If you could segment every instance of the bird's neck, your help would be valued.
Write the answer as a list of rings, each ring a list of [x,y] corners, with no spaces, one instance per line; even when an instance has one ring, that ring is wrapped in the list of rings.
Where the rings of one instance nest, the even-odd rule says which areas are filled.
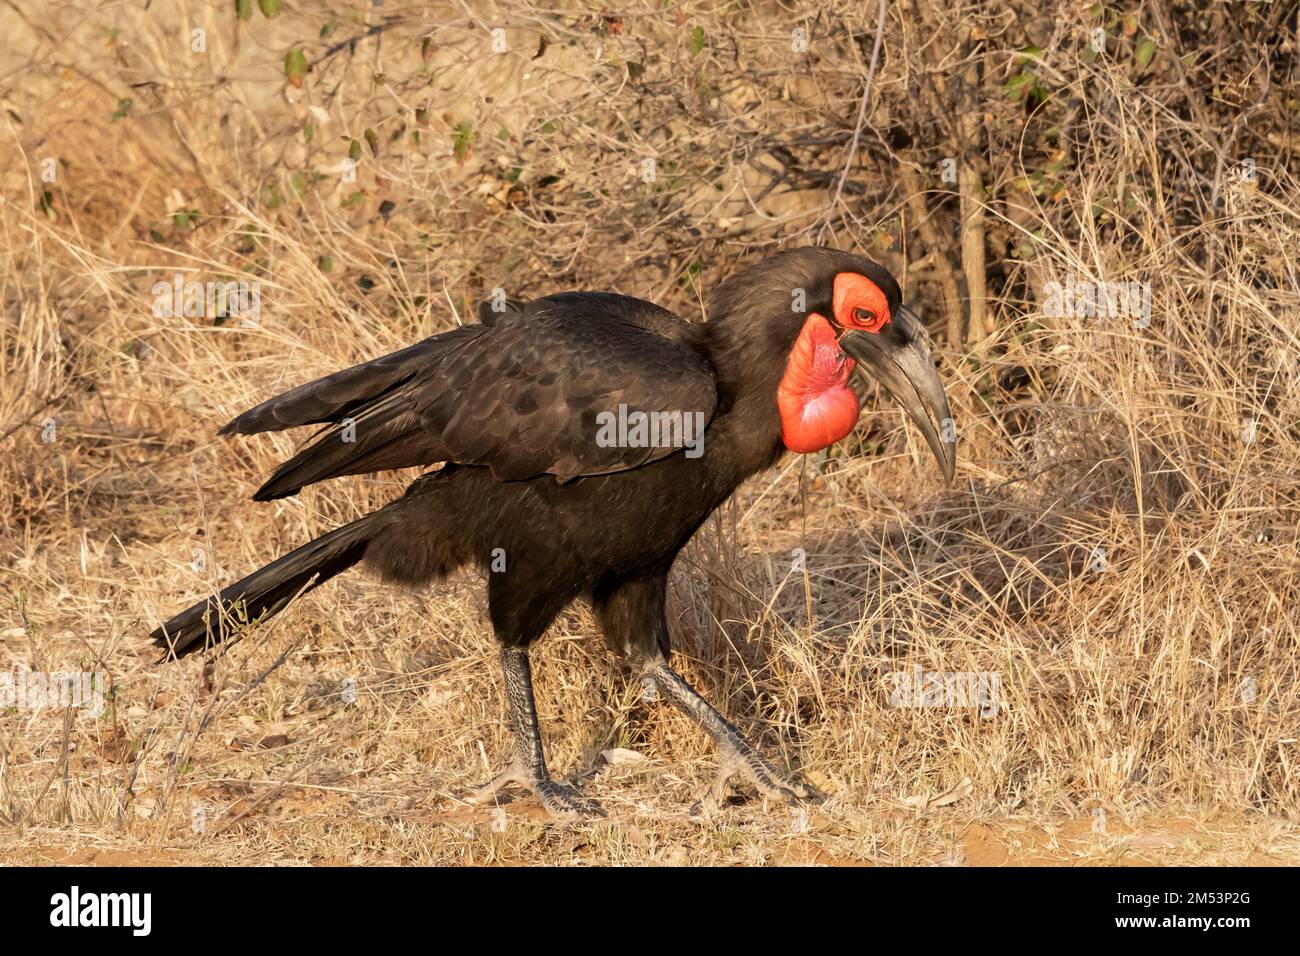
[[[707,322],[701,326],[701,343],[716,371],[720,402],[705,438],[715,444],[713,464],[718,479],[738,483],[774,464],[787,448],[808,452],[834,442],[850,430],[859,412],[856,396],[846,386],[850,367],[835,348],[825,348],[829,325],[813,313],[830,314],[833,288],[826,265],[828,250],[807,248],[785,251],[737,273],[713,291],[709,302]]]
[[[712,478],[733,488],[751,476],[773,465],[784,451],[777,395],[784,369],[784,358],[778,355],[774,360],[771,350],[744,336],[737,336],[721,324],[711,324],[707,350],[716,371],[719,394],[719,407],[707,431],[705,457]]]

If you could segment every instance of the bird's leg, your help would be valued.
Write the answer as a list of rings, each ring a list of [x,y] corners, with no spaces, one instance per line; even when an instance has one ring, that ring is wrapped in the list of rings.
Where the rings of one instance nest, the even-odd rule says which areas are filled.
[[[505,786],[515,784],[534,793],[548,812],[559,817],[579,817],[600,816],[604,813],[596,802],[581,797],[576,788],[552,780],[546,768],[534,699],[528,650],[524,647],[502,646],[501,657],[509,715],[515,739],[515,756],[510,766],[491,781],[475,789],[468,798],[473,802],[482,802],[492,798]]]
[[[777,798],[788,801],[799,799],[817,799],[820,795],[815,790],[781,774],[762,758],[740,732],[715,709],[658,655],[647,661],[641,672],[642,678],[651,678],[657,687],[675,706],[698,724],[713,738],[719,749],[720,763],[718,776],[704,797],[693,806],[692,813],[711,812],[719,808],[729,791],[731,781],[736,777],[743,777],[755,786],[764,799]]]

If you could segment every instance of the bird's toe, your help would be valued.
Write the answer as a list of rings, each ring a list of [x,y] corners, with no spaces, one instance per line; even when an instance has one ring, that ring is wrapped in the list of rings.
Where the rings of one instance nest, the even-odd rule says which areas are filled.
[[[691,813],[695,816],[707,815],[721,807],[731,789],[732,782],[738,778],[748,782],[756,789],[765,802],[772,800],[788,803],[819,802],[824,798],[817,790],[793,778],[781,774],[754,752],[738,750],[724,754],[716,780],[704,797],[692,806]]]
[[[551,781],[547,781],[536,788],[536,794],[543,806],[551,815],[565,819],[590,819],[603,817],[606,815],[599,803],[591,799],[583,797],[575,787]]]

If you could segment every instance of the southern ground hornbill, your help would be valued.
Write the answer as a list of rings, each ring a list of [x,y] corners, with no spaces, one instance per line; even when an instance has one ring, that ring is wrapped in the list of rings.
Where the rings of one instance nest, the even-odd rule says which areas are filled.
[[[299,548],[179,614],[153,632],[155,642],[177,657],[238,637],[244,625],[275,614],[297,596],[362,561],[388,581],[418,587],[471,563],[487,571],[489,612],[500,650],[516,752],[509,769],[474,793],[479,800],[512,783],[531,790],[556,815],[599,814],[599,807],[547,772],[534,705],[528,649],[572,599],[590,599],[609,647],[714,738],[720,751],[720,774],[701,804],[716,807],[735,776],[748,779],[765,797],[806,798],[814,794],[770,766],[735,728],[671,668],[665,605],[667,577],[675,557],[708,516],[748,477],[774,464],[784,451],[815,452],[847,436],[859,416],[861,388],[854,371],[869,373],[900,403],[920,428],[949,479],[955,466],[955,446],[939,437],[950,414],[924,327],[901,302],[900,288],[886,269],[849,253],[810,247],[781,252],[733,276],[713,293],[706,322],[691,323],[647,301],[608,293],[565,293],[480,311],[481,320],[286,392],[233,419],[220,433],[249,434],[311,424],[327,425],[255,493],[256,501],[289,497],[308,484],[337,476],[443,463],[415,480],[401,498]]]

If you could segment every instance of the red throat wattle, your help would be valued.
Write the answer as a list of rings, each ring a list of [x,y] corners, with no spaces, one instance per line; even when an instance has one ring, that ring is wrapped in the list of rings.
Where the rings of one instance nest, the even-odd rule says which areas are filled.
[[[800,454],[818,451],[842,439],[853,429],[860,412],[859,398],[847,384],[856,364],[840,348],[830,321],[813,312],[807,318],[788,358],[786,369],[778,390],[777,402],[782,424],[782,439],[787,448]]]

